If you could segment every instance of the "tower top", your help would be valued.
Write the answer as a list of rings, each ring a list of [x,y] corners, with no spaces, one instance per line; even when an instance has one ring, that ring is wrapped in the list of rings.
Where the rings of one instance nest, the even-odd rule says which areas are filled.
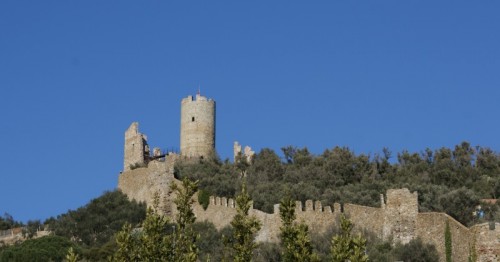
[[[194,102],[201,101],[216,102],[213,99],[202,96],[199,92],[194,96],[190,95],[182,99],[181,103]]]

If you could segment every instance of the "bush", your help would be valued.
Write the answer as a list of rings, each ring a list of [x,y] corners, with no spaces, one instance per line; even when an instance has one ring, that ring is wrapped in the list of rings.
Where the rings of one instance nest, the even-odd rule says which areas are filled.
[[[14,261],[27,262],[34,261],[32,262],[45,261],[63,261],[68,250],[72,246],[75,250],[75,245],[71,241],[66,238],[58,236],[45,236],[37,239],[28,240],[18,245],[5,248],[0,254],[0,261]]]

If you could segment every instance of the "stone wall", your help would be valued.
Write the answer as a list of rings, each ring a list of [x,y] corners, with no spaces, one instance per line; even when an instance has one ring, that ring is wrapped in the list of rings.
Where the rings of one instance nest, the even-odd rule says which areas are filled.
[[[119,176],[118,183],[118,188],[131,199],[141,202],[145,202],[148,206],[152,206],[154,195],[158,192],[160,199],[160,208],[168,215],[173,215],[175,210],[172,206],[171,199],[173,199],[172,192],[169,187],[173,183],[181,183],[173,177],[173,172],[175,161],[178,157],[178,155],[172,154],[167,156],[161,161],[155,160],[148,163],[146,167],[142,167],[122,172]]]
[[[453,247],[452,252],[453,261],[467,261],[471,250],[475,245],[479,261],[498,261],[500,250],[500,224],[497,223],[495,229],[491,231],[488,224],[477,225],[469,229],[444,213],[418,213],[417,193],[410,193],[408,189],[393,189],[387,191],[387,203],[382,199],[380,208],[362,206],[351,204],[344,204],[342,211],[341,204],[335,203],[333,208],[329,206],[322,206],[321,202],[309,200],[304,203],[296,202],[296,209],[297,221],[306,223],[311,232],[323,233],[330,228],[337,225],[338,215],[343,211],[351,220],[355,224],[354,230],[363,230],[372,232],[381,237],[397,239],[401,242],[420,237],[424,243],[430,243],[435,245],[440,256],[440,261],[445,261],[444,234],[447,220],[450,226]],[[120,175],[118,188],[132,199],[144,201],[150,205],[155,192],[159,192],[162,200],[161,206],[165,214],[173,218],[176,210],[173,202],[174,196],[170,189],[170,183],[181,183],[173,177],[173,164],[179,156],[173,155],[165,157],[165,161],[152,161],[145,167],[124,172]],[[207,221],[213,223],[219,230],[229,225],[236,212],[234,200],[222,197],[211,197],[210,202],[206,210],[199,204],[196,194],[193,198],[193,210],[198,222]],[[281,223],[279,215],[279,205],[274,205],[274,212],[270,214],[251,208],[249,213],[257,218],[262,223],[262,227],[255,237],[258,242],[278,242]],[[390,231],[394,235],[388,235]]]
[[[369,231],[375,234],[380,238],[382,238],[382,233],[384,222],[384,210],[380,208],[369,207],[351,204],[344,204],[344,211],[350,220],[354,223],[355,227]]]
[[[394,243],[400,242],[404,244],[408,243],[414,238],[418,211],[418,196],[417,192],[411,193],[408,189],[404,188],[405,189],[391,189],[387,190],[387,203],[385,203],[383,225],[383,239],[386,240],[392,237]]]
[[[471,237],[470,230],[451,217],[444,213],[438,213],[431,212],[427,213],[419,213],[417,217],[416,226],[416,236],[421,238],[424,243],[434,244],[440,256],[440,261],[445,261],[445,235],[446,223],[449,223],[452,240],[452,255],[453,261],[468,261],[469,253],[471,246]]]
[[[189,157],[206,157],[211,155],[215,149],[215,116],[216,112],[215,101],[213,100],[197,94],[194,100],[192,96],[182,99],[181,106],[181,122],[180,143],[181,155]]]
[[[136,165],[141,166],[146,164],[146,158],[149,154],[149,147],[147,143],[147,137],[139,132],[139,122],[133,122],[130,126],[125,133],[124,156],[124,166],[123,170],[127,171],[131,170],[131,167]]]
[[[475,242],[473,243],[475,247],[479,262],[496,261],[500,261],[500,223],[491,222],[473,226],[470,230],[472,235],[474,236]]]

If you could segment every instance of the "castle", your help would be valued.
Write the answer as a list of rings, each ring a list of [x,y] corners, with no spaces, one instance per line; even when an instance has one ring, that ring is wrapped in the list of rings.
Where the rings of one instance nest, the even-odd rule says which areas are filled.
[[[407,243],[418,236],[425,243],[434,244],[440,256],[440,261],[445,261],[445,228],[448,223],[452,238],[452,261],[467,261],[474,248],[479,261],[499,261],[500,253],[500,223],[484,223],[467,228],[445,213],[426,212],[421,214],[418,210],[418,193],[403,189],[389,189],[385,196],[381,194],[381,206],[377,208],[350,204],[335,203],[333,207],[323,206],[320,201],[307,200],[304,204],[297,201],[296,208],[297,219],[307,224],[312,232],[322,233],[338,223],[336,217],[341,213],[345,213],[355,225],[355,229],[369,231],[386,240],[391,239],[395,242]],[[147,136],[139,132],[139,124],[135,122],[125,131],[124,168],[119,177],[118,188],[130,198],[151,204],[154,193],[159,193],[162,211],[169,216],[173,216],[177,210],[173,201],[174,196],[170,189],[171,183],[180,183],[174,177],[174,164],[180,158],[204,158],[215,152],[215,101],[202,96],[198,93],[195,97],[189,96],[181,101],[181,117],[180,154],[169,152],[161,152],[159,148],[154,148],[151,154],[147,140]],[[209,221],[219,229],[229,225],[236,212],[234,200],[212,196],[206,210],[194,200],[193,209],[198,221]],[[278,204],[276,204],[272,215],[252,208],[249,213],[255,216],[262,222],[262,229],[257,233],[256,240],[262,242],[278,242],[281,223]],[[241,153],[248,158],[255,153],[248,147],[242,152],[240,145],[235,141],[234,150],[235,155]]]

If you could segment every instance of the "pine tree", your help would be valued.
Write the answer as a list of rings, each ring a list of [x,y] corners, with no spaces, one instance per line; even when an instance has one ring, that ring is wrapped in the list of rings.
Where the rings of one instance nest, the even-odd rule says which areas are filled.
[[[308,232],[308,226],[302,223],[296,225],[294,221],[296,217],[295,212],[295,202],[288,196],[280,201],[280,215],[282,223],[281,232],[282,257],[284,262],[291,261],[289,262],[297,261],[304,262],[315,261],[319,260],[313,252],[311,241]]]
[[[452,260],[452,240],[450,228],[449,223],[449,221],[446,221],[445,234],[444,232],[445,242],[445,248],[446,260],[447,262],[451,262]]]
[[[79,259],[79,255],[75,253],[73,247],[71,247],[68,249],[68,253],[66,255],[66,261],[71,262],[77,262]]]
[[[142,231],[137,233],[134,232],[131,225],[127,223],[124,225],[122,230],[117,234],[116,239],[118,249],[110,260],[115,261],[172,261],[173,257],[173,253],[172,248],[173,244],[171,235],[167,234],[169,219],[158,213],[159,199],[159,195],[155,194],[153,202],[153,207],[149,207],[147,211],[146,217],[142,224]]]
[[[192,209],[193,197],[197,190],[198,186],[198,182],[193,182],[185,177],[183,180],[183,186],[179,188],[176,184],[172,184],[171,189],[176,191],[177,196],[174,202],[176,204],[178,212],[176,219],[177,225],[177,230],[174,234],[175,236],[174,261],[193,262],[197,260],[198,256],[198,250],[196,243],[198,237],[193,230],[192,226],[196,219]]]
[[[353,237],[351,233],[353,226],[352,222],[348,219],[347,219],[343,213],[340,218],[341,229],[341,233],[333,237],[331,250],[332,256],[332,261],[337,262],[343,262],[347,261],[356,262],[363,262],[368,261],[368,257],[365,252],[366,248],[366,240],[360,235]]]
[[[248,262],[252,260],[253,251],[257,246],[254,240],[254,235],[261,227],[260,223],[254,216],[250,217],[248,214],[251,206],[251,199],[246,190],[246,184],[242,183],[242,192],[236,197],[236,207],[237,213],[231,222],[231,226],[233,227],[233,234],[230,241],[225,240],[225,245],[230,246],[234,252],[234,262]]]

